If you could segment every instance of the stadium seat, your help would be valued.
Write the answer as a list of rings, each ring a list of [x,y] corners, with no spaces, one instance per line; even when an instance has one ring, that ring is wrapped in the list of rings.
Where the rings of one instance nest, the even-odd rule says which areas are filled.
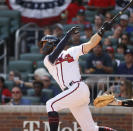
[[[114,45],[118,45],[118,39],[110,39],[110,40],[113,46]]]
[[[80,58],[79,59],[83,61],[86,61],[87,59],[90,55],[90,53],[80,56]]]
[[[32,45],[34,46],[31,46],[30,51],[32,53],[39,53],[39,49],[36,45]]]
[[[85,14],[87,17],[91,17],[92,18],[93,17],[94,19],[94,17],[97,13],[97,11],[93,11],[87,10],[86,9]]]
[[[49,89],[43,89],[42,91],[42,95],[45,96],[47,96],[45,97],[49,99],[53,97],[53,91]]]
[[[105,38],[112,35],[114,33],[111,31],[106,31],[104,34],[104,36]]]
[[[21,60],[28,60],[34,62],[36,62],[40,60],[44,60],[42,59],[44,58],[42,54],[34,53],[23,53],[25,54],[21,54],[20,57]]]
[[[35,94],[35,90],[33,89],[27,89],[27,96],[33,96]]]
[[[45,68],[46,70],[46,67],[44,65],[43,60],[41,61],[37,61],[37,68]]]
[[[17,71],[21,73],[23,81],[24,80],[28,79],[27,78],[28,73],[32,73],[33,70],[32,63],[31,61],[23,60],[18,60],[14,61],[10,61],[9,64],[9,70]]]
[[[0,20],[0,40],[8,38],[10,33],[10,18],[5,17],[1,17]]]
[[[49,89],[42,89],[42,96],[45,96],[49,99],[53,97],[53,91]],[[28,89],[27,92],[27,96],[33,96],[35,94],[35,90],[33,89]]]
[[[97,13],[97,11],[91,11],[87,10],[85,13],[87,20],[91,22],[89,23],[94,23],[94,18]]]
[[[133,45],[127,45],[127,48],[133,50]]]
[[[5,86],[11,91],[15,84],[14,81],[8,80],[5,81]]]
[[[117,50],[117,44],[112,46],[115,51]]]
[[[80,60],[79,59],[79,64],[81,68],[82,73],[84,73],[86,66],[86,61]]]
[[[20,26],[20,16],[21,16],[19,11],[11,10],[1,10],[0,13],[0,18],[5,17],[7,17],[11,19],[11,31],[12,33],[17,30]]]
[[[124,61],[124,55],[123,54],[115,53],[115,58],[121,60],[119,61]]]
[[[40,103],[40,97],[30,96],[24,96],[21,98],[30,100],[32,105],[39,105]]]

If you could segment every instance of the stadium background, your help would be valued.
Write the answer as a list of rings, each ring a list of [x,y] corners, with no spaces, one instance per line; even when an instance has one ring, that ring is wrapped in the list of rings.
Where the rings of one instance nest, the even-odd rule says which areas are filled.
[[[45,1],[45,5],[41,7],[42,6],[34,4],[33,5],[34,1],[27,3],[26,0],[1,0],[0,3],[0,76],[5,79],[4,84],[9,89],[10,93],[2,94],[2,87],[0,90],[0,130],[5,131],[19,131],[30,128],[29,127],[25,128],[23,127],[24,121],[40,121],[41,128],[39,130],[43,131],[44,129],[43,121],[47,121],[47,117],[45,109],[45,103],[40,102],[40,98],[38,96],[34,96],[34,88],[30,87],[21,87],[22,84],[28,83],[32,84],[34,80],[35,71],[40,68],[46,70],[43,64],[43,56],[39,54],[39,50],[36,45],[40,39],[47,31],[51,33],[57,28],[62,31],[60,38],[65,34],[65,32],[75,25],[76,25],[77,15],[79,10],[81,15],[84,11],[85,20],[84,24],[79,24],[81,28],[80,36],[77,36],[81,39],[75,38],[75,43],[71,39],[67,48],[78,44],[89,40],[89,38],[85,38],[85,29],[90,29],[90,24],[93,29],[95,20],[95,16],[101,14],[104,22],[106,11],[114,15],[123,7],[129,2],[125,0],[119,1],[112,1],[106,5],[107,1],[103,1],[99,3],[97,0],[98,5],[90,2],[88,5],[88,0],[81,1],[79,0],[79,4],[83,4],[77,6],[70,4],[73,1],[57,0],[53,1],[57,3],[49,4],[49,1],[40,0],[40,3]],[[133,108],[116,107],[110,106],[99,110],[94,109],[92,102],[95,97],[95,92],[100,93],[108,89],[113,85],[119,85],[121,79],[115,79],[116,77],[125,78],[129,79],[132,83],[132,73],[126,74],[118,74],[114,72],[106,74],[91,74],[89,75],[85,73],[86,66],[86,62],[90,54],[90,53],[80,58],[79,62],[83,79],[87,81],[87,78],[100,76],[106,77],[106,79],[102,85],[105,89],[99,90],[101,86],[99,86],[97,80],[90,81],[93,83],[91,86],[95,88],[91,90],[91,108],[94,118],[98,125],[103,125],[112,127],[117,129],[121,131],[133,131]],[[11,106],[8,102],[12,100],[10,95],[12,88],[16,85],[20,87],[22,91],[23,95],[23,99],[27,99],[31,101],[30,105],[23,106],[19,105]],[[129,32],[124,31],[120,32],[123,34],[126,33],[130,38],[130,44],[126,45],[126,48],[133,50],[133,21],[131,18],[133,11],[131,6],[125,13],[130,18],[128,22],[128,26],[130,27]],[[61,120],[64,124],[61,128],[61,130],[72,130],[68,128],[63,129],[63,127],[70,127],[74,130],[72,123],[74,119],[69,112],[65,110],[66,111],[61,112]],[[121,35],[118,40],[114,39],[113,38],[109,47],[113,47],[115,59],[116,59],[121,63],[125,62],[124,55],[117,52],[117,49],[121,39],[122,35]],[[46,100],[47,100],[54,96],[54,89],[47,89],[43,88],[42,94],[46,96]],[[114,29],[105,33],[102,42],[106,44],[105,40],[114,34],[115,26]],[[69,21],[66,17],[66,10],[73,12],[68,13],[76,13],[75,17]],[[9,76],[12,70],[15,74],[14,80],[10,80]],[[51,82],[53,86],[58,88],[57,83],[50,77]],[[105,52],[108,46],[103,44],[103,51]],[[120,18],[116,19],[116,24],[119,24]],[[41,8],[41,12],[36,12],[36,10]],[[71,5],[75,10],[75,12],[71,10]],[[58,5],[58,9],[53,7]],[[52,10],[47,12],[47,8],[48,9]],[[44,75],[48,75],[46,71]],[[30,10],[25,10],[30,7]],[[94,87],[94,82],[96,84]]]

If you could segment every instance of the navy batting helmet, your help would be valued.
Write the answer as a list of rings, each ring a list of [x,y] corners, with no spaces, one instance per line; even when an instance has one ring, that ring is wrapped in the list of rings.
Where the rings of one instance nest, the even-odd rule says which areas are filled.
[[[41,52],[46,55],[52,52],[53,48],[56,47],[60,40],[55,36],[53,35],[47,35],[43,37],[42,38],[41,40],[38,44],[38,45],[40,49]]]

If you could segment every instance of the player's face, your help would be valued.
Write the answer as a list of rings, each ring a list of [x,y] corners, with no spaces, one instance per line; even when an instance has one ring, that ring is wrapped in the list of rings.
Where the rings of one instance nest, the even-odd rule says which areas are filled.
[[[53,49],[53,43],[51,43],[53,42],[49,43],[46,41],[45,40],[42,44],[42,48],[40,48],[40,53],[45,55],[49,54],[53,51],[54,47]]]

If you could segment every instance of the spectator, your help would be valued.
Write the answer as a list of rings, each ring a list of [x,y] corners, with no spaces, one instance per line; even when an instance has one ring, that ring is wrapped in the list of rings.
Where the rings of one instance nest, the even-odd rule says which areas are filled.
[[[99,44],[94,48],[93,47],[93,51],[92,53],[88,58],[86,63],[87,67],[85,70],[85,73],[90,74],[106,74],[113,73],[112,61],[110,57],[107,53],[103,52],[102,45],[101,43]],[[94,90],[95,94],[94,92],[94,99],[97,95],[101,95],[104,91],[105,93],[106,88],[106,84],[107,78],[103,76],[97,75],[99,76],[89,77],[87,78],[86,83],[91,87],[90,91]]]
[[[34,81],[33,84],[33,88],[35,92],[36,93],[32,96],[41,97],[42,95],[43,84],[42,81],[36,80],[38,81]]]
[[[120,61],[121,60],[115,59],[115,57],[114,53],[115,53],[113,48],[110,46],[109,45],[106,49],[107,54],[109,55],[112,60],[113,70],[114,74],[116,72],[118,65],[119,67]]]
[[[41,80],[44,75],[45,77],[46,73],[47,75],[48,73],[45,68],[39,68],[35,70],[34,73],[34,80]]]
[[[97,32],[99,30],[103,23],[103,16],[101,15],[96,15],[94,19],[93,32]]]
[[[9,73],[8,80],[14,81],[15,75],[14,71],[10,71]]]
[[[117,47],[116,53],[119,54],[125,55],[124,54],[127,47],[125,45],[119,44]]]
[[[130,13],[129,22],[131,24],[133,24],[133,12]]]
[[[26,94],[28,87],[31,87],[31,84],[28,82],[24,82],[21,78],[21,74],[18,72],[11,71],[10,70],[8,79],[14,82],[15,85],[21,88],[23,94],[26,95]]]
[[[96,9],[100,12],[104,14],[105,12],[109,10],[114,8],[116,4],[115,0],[89,0],[88,5],[90,10],[91,9],[97,10]]]
[[[79,10],[81,9],[85,10],[85,8],[86,7],[82,6],[82,1],[84,0],[72,0],[72,2],[68,7],[63,14],[63,19],[66,19],[68,21],[65,23],[70,24],[72,22],[72,18],[75,18],[76,17]]]
[[[105,20],[103,21],[112,21],[110,20],[114,17],[113,16],[110,12],[106,12],[105,16]]]
[[[117,70],[117,74],[122,74],[129,75],[133,75],[133,51],[129,49],[128,48],[125,52],[125,56],[124,59],[125,57],[125,62],[120,64]],[[129,80],[133,80],[133,76],[132,78],[128,78]]]
[[[48,26],[47,25],[44,29],[44,36],[47,35],[52,35],[52,29]]]
[[[84,31],[85,33],[82,37],[81,35],[81,39],[83,39],[87,41],[90,39],[93,34],[93,32],[91,24],[87,24],[86,26],[85,24]]]
[[[117,10],[121,10],[130,2],[127,0],[116,0],[116,8]],[[127,8],[127,11],[133,12],[133,7],[131,6]]]
[[[109,38],[105,38],[103,44],[105,47],[110,46],[112,45],[111,40]]]
[[[53,95],[55,96],[59,94],[61,91],[59,87],[54,87],[54,85],[52,85],[51,80],[49,74],[48,74],[44,76],[43,76],[42,80],[43,84],[43,89],[49,89],[53,91]]]
[[[132,99],[133,97],[133,91],[132,82],[129,80],[124,79],[122,78],[117,84],[113,84],[105,93],[110,94],[111,93],[112,94],[113,93],[117,99],[121,100],[126,99]]]
[[[31,101],[27,99],[23,99],[22,97],[23,95],[21,89],[19,87],[15,86],[16,87],[12,88],[12,98],[10,102],[6,104],[11,105],[31,105]]]
[[[85,10],[81,9],[80,9],[77,14],[76,18],[77,19],[73,21],[69,24],[81,24],[85,25],[90,24],[90,22],[86,20],[85,14]]]
[[[122,33],[122,27],[121,26],[117,26],[114,30],[114,31],[113,35],[108,37],[110,39],[117,39],[117,41],[120,37]]]
[[[122,35],[119,41],[119,44],[125,45],[126,46],[131,45],[130,38],[129,34],[125,33],[123,34]]]
[[[54,27],[53,31],[53,35],[57,36],[60,40],[64,35],[63,28],[62,24],[57,23]]]
[[[6,89],[5,82],[4,78],[0,76],[0,83],[1,97],[1,103],[4,104],[10,101],[11,97],[11,93],[7,87]]]
[[[90,73],[97,74],[109,74],[113,72],[112,64],[112,60],[111,60],[110,56],[109,56],[105,53],[104,53],[102,48],[102,44],[98,44],[93,50],[93,52],[88,58],[86,65],[87,65],[87,69],[84,71],[88,74],[92,74]]]
[[[124,14],[120,16],[120,24],[119,24],[122,28],[122,30],[128,33],[129,33],[133,32],[133,27],[129,26],[128,27],[129,18],[127,14]]]
[[[38,80],[35,80],[33,83],[33,88],[35,92],[33,95],[33,96],[38,97],[40,98],[40,102],[41,104],[45,104],[47,102],[45,101],[44,101],[42,93],[43,85],[42,81]]]
[[[129,18],[127,14],[124,14],[120,16],[120,26],[121,26],[123,31],[125,31],[128,25],[128,22]]]
[[[125,99],[132,99],[133,97],[133,91],[132,82],[129,80],[123,80],[122,82],[121,80],[120,87],[120,94],[118,95],[118,99],[122,100]]]

